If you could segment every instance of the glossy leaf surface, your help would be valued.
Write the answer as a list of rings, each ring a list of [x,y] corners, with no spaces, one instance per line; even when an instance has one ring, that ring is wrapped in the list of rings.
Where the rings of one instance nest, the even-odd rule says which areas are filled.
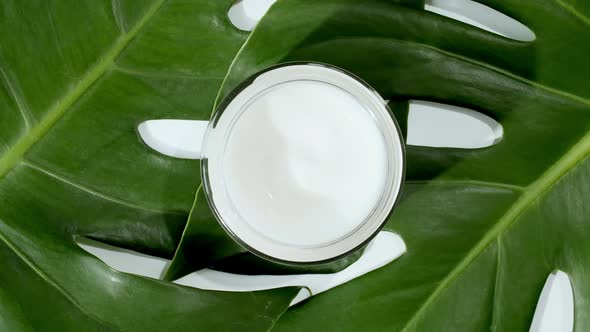
[[[535,32],[536,40],[528,42],[515,41],[423,10],[421,1],[326,1],[286,0],[276,3],[253,32],[236,57],[222,87],[221,98],[246,77],[268,66],[285,61],[319,61],[341,66],[364,78],[387,99],[399,101],[399,111],[408,99],[428,100],[475,109],[494,118],[503,126],[504,138],[497,144],[486,149],[471,150],[419,147],[408,147],[408,181],[403,199],[386,228],[402,235],[409,252],[393,264],[310,300],[288,311],[274,327],[278,330],[362,330],[477,331],[482,330],[519,331],[528,330],[540,291],[548,274],[558,268],[571,276],[575,301],[575,330],[584,331],[590,327],[588,284],[590,248],[584,239],[590,236],[589,216],[590,138],[590,67],[586,65],[590,50],[588,9],[578,2],[554,1],[487,0],[480,2],[522,22]]]
[[[191,329],[298,330],[480,330],[527,331],[539,293],[548,274],[558,268],[570,274],[575,298],[575,330],[584,332],[590,328],[588,218],[590,167],[590,72],[586,64],[590,49],[590,11],[579,1],[483,0],[479,1],[522,22],[536,32],[535,42],[518,42],[424,11],[422,1],[282,0],[274,6],[248,38],[227,22],[228,1],[50,1],[40,4],[24,1],[3,1],[0,5],[0,194],[0,330],[187,330]],[[74,236],[86,236],[145,252],[171,257],[179,240],[198,182],[198,162],[174,160],[154,153],[140,143],[134,130],[141,121],[154,118],[208,119],[214,103],[244,78],[270,65],[291,60],[323,61],[346,68],[369,82],[403,114],[407,99],[428,100],[472,108],[500,121],[505,137],[495,146],[479,150],[408,147],[408,180],[403,199],[386,228],[403,236],[409,252],[394,263],[301,304],[276,321],[297,291],[293,289],[237,294],[202,291],[115,272],[74,245]],[[227,269],[249,270],[232,260],[244,250],[232,244],[211,218],[201,194],[197,195],[183,242],[176,253],[169,277],[214,263]],[[262,272],[269,266],[260,266],[249,272]]]
[[[247,293],[202,291],[114,271],[76,245],[75,236],[86,236],[141,251],[171,257],[178,242],[199,182],[199,166],[197,162],[177,160],[156,154],[143,145],[136,132],[138,123],[154,117],[207,119],[218,87],[234,54],[247,36],[229,24],[226,15],[231,1],[133,1],[129,0],[47,1],[7,1],[0,2],[0,262],[0,330],[17,331],[41,330],[46,331],[159,331],[200,329],[205,330],[234,330],[236,326],[248,330],[267,330],[286,308],[298,290],[292,289]]]

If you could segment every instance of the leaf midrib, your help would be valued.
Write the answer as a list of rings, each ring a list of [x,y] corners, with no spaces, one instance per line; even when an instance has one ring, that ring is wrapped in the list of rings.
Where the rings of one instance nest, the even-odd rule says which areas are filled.
[[[74,87],[55,103],[37,125],[29,129],[0,159],[0,180],[12,170],[23,158],[33,145],[39,141],[59,120],[84,93],[114,65],[115,61],[128,44],[135,38],[140,31],[162,6],[168,0],[158,0],[150,6],[146,12],[132,29],[118,38],[113,45],[104,55],[100,57],[97,63],[90,68]],[[59,292],[84,314],[101,325],[112,328],[114,327],[86,310],[71,294],[48,275],[14,244],[10,241],[4,233],[0,231],[0,240],[9,248],[42,279]]]
[[[108,70],[112,68],[116,60],[123,51],[167,0],[157,0],[151,5],[143,16],[138,21],[133,28],[127,32],[122,34],[114,43],[108,51],[103,54],[93,66],[89,68],[79,81],[64,95],[53,104],[53,105],[34,127],[30,128],[0,159],[0,180],[15,167],[22,159],[25,154],[40,140],[48,133],[51,128],[55,125],[80,97],[84,95],[93,84],[105,74]]]
[[[406,331],[410,327],[415,324],[425,311],[452,282],[493,242],[497,240],[528,208],[546,194],[563,176],[576,167],[579,163],[590,155],[590,130],[561,158],[555,163],[533,183],[525,188],[524,192],[498,221],[467,254],[455,267],[423,303],[416,312],[404,326],[402,331]]]

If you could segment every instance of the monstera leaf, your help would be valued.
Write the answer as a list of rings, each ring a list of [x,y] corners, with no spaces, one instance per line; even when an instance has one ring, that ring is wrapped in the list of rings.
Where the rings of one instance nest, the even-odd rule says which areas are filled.
[[[493,117],[503,126],[504,138],[492,147],[474,150],[420,147],[408,147],[408,179],[403,199],[385,228],[401,234],[408,247],[408,253],[392,264],[310,300],[288,311],[274,327],[278,330],[328,330],[477,331],[482,330],[523,331],[528,329],[540,291],[549,273],[556,269],[566,271],[571,278],[575,301],[575,330],[590,330],[590,264],[590,219],[590,160],[590,67],[587,63],[590,52],[590,8],[581,2],[545,0],[486,0],[480,2],[522,22],[535,32],[536,40],[529,42],[511,40],[423,10],[421,1],[392,2],[331,0],[324,1],[286,0],[277,2],[256,28],[235,58],[219,95],[223,96],[245,77],[272,64],[294,60],[322,61],[346,68],[368,81],[386,98],[394,100],[398,112],[409,99],[421,99],[468,107]],[[197,227],[191,219],[186,232]]]
[[[42,2],[4,0],[0,8],[0,330],[15,331],[158,330],[266,330],[272,327],[279,330],[527,330],[542,285],[550,272],[558,268],[570,274],[575,296],[576,331],[590,329],[589,237],[590,165],[590,67],[585,65],[590,51],[590,7],[574,0],[491,0],[479,1],[528,25],[538,36],[534,42],[513,41],[425,11],[421,1],[283,0],[275,4],[250,36],[232,27],[226,17],[231,1],[129,0],[46,1]],[[198,163],[159,156],[141,144],[135,131],[137,124],[151,118],[207,119],[217,102],[245,77],[271,64],[294,60],[322,61],[341,66],[361,76],[387,97],[402,120],[409,99],[423,99],[472,108],[495,118],[504,128],[504,140],[489,148],[476,150],[418,147],[408,147],[408,178],[403,199],[385,228],[403,235],[409,252],[392,264],[294,307],[277,321],[297,292],[296,288],[250,293],[228,293],[197,290],[114,271],[74,244],[78,235],[168,258],[176,252],[168,277],[213,264],[224,269],[255,273],[269,270],[269,265],[244,265],[253,259],[229,241],[212,220],[201,195],[197,193],[187,227],[182,230],[198,185]],[[336,270],[350,261],[328,267]]]
[[[135,128],[143,120],[163,117],[207,119],[219,86],[233,57],[247,35],[234,28],[226,18],[231,1],[148,1],[120,0],[33,1],[7,0],[0,4],[0,330],[5,331],[158,331],[199,329],[204,330],[232,330],[239,326],[248,330],[267,330],[286,308],[298,290],[288,289],[251,293],[233,293],[202,291],[114,271],[76,245],[75,237],[85,236],[141,251],[171,257],[178,242],[199,181],[197,162],[175,160],[152,152],[140,142]]]

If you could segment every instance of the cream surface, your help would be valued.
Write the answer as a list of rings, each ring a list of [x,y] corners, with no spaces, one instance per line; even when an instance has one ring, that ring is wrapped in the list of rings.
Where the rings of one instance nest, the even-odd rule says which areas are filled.
[[[228,195],[242,219],[258,232],[278,242],[304,247],[324,245],[346,236],[364,221],[375,207],[382,193],[386,176],[386,148],[384,139],[370,113],[355,99],[343,90],[329,84],[315,81],[293,81],[280,84],[270,88],[246,105],[244,111],[235,123],[227,140],[223,160],[223,174]]]

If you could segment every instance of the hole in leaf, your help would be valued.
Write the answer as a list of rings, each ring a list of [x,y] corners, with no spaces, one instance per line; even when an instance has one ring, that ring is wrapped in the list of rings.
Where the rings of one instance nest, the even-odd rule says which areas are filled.
[[[228,12],[228,16],[232,24],[238,29],[246,31],[252,31],[256,25],[276,0],[237,0],[230,8]]]
[[[523,24],[516,20],[496,10],[484,5],[471,0],[426,0],[425,6],[425,10],[460,21],[508,38],[520,41],[534,41],[536,37],[533,31]],[[248,31],[252,31],[256,25],[276,0],[238,0],[233,4],[228,13],[228,17],[234,26],[241,30]]]
[[[165,155],[177,158],[194,159],[201,159],[201,152],[203,136],[209,121],[189,120],[166,120],[150,120],[142,122],[138,127],[139,134],[144,143],[153,149]]]
[[[408,134],[407,143],[410,145],[440,147],[468,148],[470,149],[481,148],[493,145],[500,141],[503,135],[503,130],[501,125],[497,121],[481,113],[465,108],[449,105],[424,101],[410,101],[410,105],[408,117]]]
[[[551,332],[555,331],[568,332],[573,331],[574,317],[574,304],[572,287],[568,275],[562,271],[554,271],[549,275],[539,298],[531,326],[529,332]]]
[[[160,279],[163,272],[169,261],[165,259],[143,254],[130,250],[109,245],[83,237],[76,237],[75,241],[82,249],[96,257],[112,268],[119,271],[148,277],[156,279]]]
[[[526,26],[518,21],[496,10],[482,4],[469,0],[426,0],[425,10],[444,16],[466,23],[499,35],[515,40],[528,42],[536,39],[534,32]]]
[[[400,236],[391,232],[381,231],[367,246],[366,250],[358,260],[340,272],[324,274],[265,275],[240,275],[205,269],[192,273],[175,281],[175,283],[202,289],[232,291],[247,291],[268,289],[291,286],[303,286],[310,292],[300,292],[290,305],[301,302],[311,295],[316,295],[384,266],[392,262],[406,252],[406,244]]]
[[[292,301],[291,305],[297,304],[311,296],[325,291],[356,278],[390,263],[406,252],[406,246],[403,240],[399,235],[389,232],[382,231],[367,245],[367,249],[357,261],[340,272],[325,274],[264,275],[245,275],[235,274],[206,269],[199,270],[174,281],[174,283],[207,290],[243,292],[269,289],[292,286],[300,286],[304,287]],[[142,254],[129,250],[116,247],[82,237],[77,237],[76,242],[82,249],[96,257],[114,269],[123,272],[159,279],[167,265],[169,261],[165,259]]]

